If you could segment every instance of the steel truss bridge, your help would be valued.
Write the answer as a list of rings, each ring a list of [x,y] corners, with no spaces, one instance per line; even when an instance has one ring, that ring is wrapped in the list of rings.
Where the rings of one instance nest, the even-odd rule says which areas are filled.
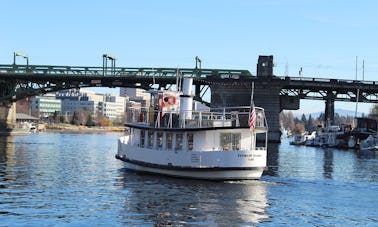
[[[258,63],[258,75],[254,76],[247,70],[208,69],[194,68],[146,68],[96,67],[60,66],[36,65],[13,65],[0,65],[0,131],[12,127],[16,114],[14,102],[32,96],[66,89],[86,87],[130,87],[146,89],[154,88],[159,89],[163,87],[168,88],[179,83],[182,77],[192,77],[195,88],[194,99],[210,106],[239,105],[250,105],[251,87],[253,81],[255,85],[254,96],[256,105],[264,107],[269,125],[269,141],[280,141],[280,132],[279,113],[284,109],[294,110],[299,109],[300,99],[325,100],[325,122],[334,123],[334,101],[340,101],[378,103],[378,82],[368,81],[298,77],[279,77],[271,75],[271,69],[267,71],[263,64],[260,64],[260,75]],[[212,99],[206,101],[208,97]]]
[[[280,93],[281,95],[294,96],[298,97],[301,99],[324,100],[329,100],[351,102],[357,102],[355,101],[370,103],[378,103],[378,82],[374,81],[363,81],[353,80],[333,79],[313,78],[299,77],[280,77],[279,79],[284,86]]]
[[[241,70],[185,68],[127,68],[115,67],[111,68],[97,67],[59,66],[37,65],[0,65],[0,103],[4,104],[13,102],[27,97],[65,89],[85,87],[133,87],[145,89],[149,89],[153,86],[165,87],[176,83],[178,78],[185,77],[193,77],[196,88],[195,95],[195,99],[208,104],[204,99],[204,95],[212,84],[228,86],[249,86],[253,80],[257,84],[259,83],[267,85],[272,84],[281,87],[280,95],[302,99],[327,100],[340,101],[360,102],[378,103],[378,82],[372,81],[364,81],[333,79],[298,77],[278,77],[274,76],[266,77],[258,77],[254,76],[247,70]]]
[[[206,103],[203,99],[204,95],[209,88],[210,84],[223,82],[219,79],[226,78],[241,79],[250,78],[253,76],[246,70],[202,69],[154,68],[124,68],[116,67],[110,68],[96,67],[58,66],[30,65],[14,65],[0,65],[0,103],[4,104],[16,101],[27,97],[65,89],[85,87],[132,87],[145,89],[149,89],[154,86],[164,87],[176,84],[177,80],[183,77],[193,77],[196,88],[196,100]],[[209,78],[218,78],[217,81]],[[239,80],[237,84],[241,83]]]

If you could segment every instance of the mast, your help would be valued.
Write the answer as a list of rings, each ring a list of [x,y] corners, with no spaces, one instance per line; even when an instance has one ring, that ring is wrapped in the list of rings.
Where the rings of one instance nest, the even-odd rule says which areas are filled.
[[[359,88],[357,88],[356,100],[355,115],[355,120],[356,122],[357,120],[357,112],[358,108],[359,96]],[[357,77],[358,65],[357,67],[358,62],[358,58],[356,55],[356,65],[355,78],[356,82],[357,81]],[[357,121],[355,124],[355,126],[357,126]]]

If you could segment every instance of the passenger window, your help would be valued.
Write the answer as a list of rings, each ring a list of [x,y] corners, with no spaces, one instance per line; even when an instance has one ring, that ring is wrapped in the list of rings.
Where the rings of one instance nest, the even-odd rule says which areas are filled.
[[[188,133],[187,136],[187,148],[189,151],[193,150],[193,135],[192,133]]]

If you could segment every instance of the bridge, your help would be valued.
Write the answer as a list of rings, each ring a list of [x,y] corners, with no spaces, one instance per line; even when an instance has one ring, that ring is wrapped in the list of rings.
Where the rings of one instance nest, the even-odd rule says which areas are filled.
[[[251,86],[253,81],[255,87],[254,94],[255,104],[265,109],[269,125],[269,140],[279,142],[280,136],[279,113],[284,109],[294,110],[299,108],[299,99],[313,99],[325,101],[326,122],[334,121],[334,102],[338,101],[363,102],[378,103],[378,82],[334,79],[298,77],[281,77],[273,75],[273,56],[260,56],[257,65],[257,76],[253,76],[248,70],[185,68],[137,68],[107,67],[54,66],[40,65],[0,65],[0,129],[11,128],[15,117],[15,111],[14,102],[27,97],[65,89],[87,87],[131,87],[148,89],[153,86],[164,87],[176,84],[177,79],[181,77],[192,77],[195,88],[195,99],[212,107],[217,107],[231,105],[250,105]],[[206,100],[206,93],[210,93],[211,100]]]

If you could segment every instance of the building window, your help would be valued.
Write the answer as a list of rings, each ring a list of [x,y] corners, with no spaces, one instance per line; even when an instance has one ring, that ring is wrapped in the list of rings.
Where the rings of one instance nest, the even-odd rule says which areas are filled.
[[[221,146],[223,150],[239,150],[240,148],[241,133],[221,133],[220,136],[220,146]]]

